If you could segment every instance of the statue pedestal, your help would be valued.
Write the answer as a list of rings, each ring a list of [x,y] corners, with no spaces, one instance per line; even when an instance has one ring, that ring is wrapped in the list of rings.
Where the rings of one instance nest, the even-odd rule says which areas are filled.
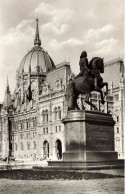
[[[117,160],[117,152],[114,151],[114,125],[115,123],[112,118],[111,115],[97,111],[87,111],[76,110],[72,111],[69,111],[67,116],[63,121],[63,122],[65,126],[65,151],[63,154],[63,161],[72,162],[90,162],[95,161],[97,162]]]

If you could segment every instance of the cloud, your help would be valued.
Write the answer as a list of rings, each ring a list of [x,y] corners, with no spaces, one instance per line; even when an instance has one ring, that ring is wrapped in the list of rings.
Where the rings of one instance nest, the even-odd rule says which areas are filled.
[[[113,32],[114,28],[111,24],[106,24],[108,25],[101,27],[103,28],[97,29],[93,29],[93,28],[88,30],[85,36],[86,39],[97,39],[107,34],[108,33],[109,33]]]
[[[57,36],[57,35],[61,35],[65,33],[66,33],[66,32],[68,29],[68,25],[67,24],[63,24],[58,27],[56,26],[52,23],[47,23],[43,25],[42,26],[41,28],[43,33],[47,35],[50,35],[52,38],[52,35]]]

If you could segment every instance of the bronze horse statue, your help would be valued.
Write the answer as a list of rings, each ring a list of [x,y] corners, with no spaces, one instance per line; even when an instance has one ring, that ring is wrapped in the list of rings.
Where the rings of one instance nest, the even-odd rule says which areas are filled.
[[[94,57],[90,62],[88,66],[90,70],[90,72],[85,72],[87,73],[83,76],[80,76],[73,79],[68,85],[66,91],[66,100],[68,108],[68,110],[72,110],[79,109],[77,102],[78,97],[80,94],[84,94],[85,96],[85,102],[95,109],[97,109],[95,105],[92,104],[89,100],[90,95],[92,91],[95,91],[100,93],[101,97],[101,103],[104,104],[104,98],[103,93],[101,89],[105,86],[106,86],[106,90],[105,95],[109,94],[108,93],[108,84],[107,82],[103,82],[103,78],[101,77],[100,73],[104,73],[104,66],[103,59],[98,57]],[[98,88],[95,88],[94,80],[95,78],[95,73],[92,72],[100,72],[96,74],[97,80],[97,84]]]

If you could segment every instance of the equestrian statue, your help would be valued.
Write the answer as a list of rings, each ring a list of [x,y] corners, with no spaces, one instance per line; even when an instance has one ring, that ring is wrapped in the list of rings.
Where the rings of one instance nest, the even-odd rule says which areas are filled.
[[[101,89],[105,86],[106,86],[106,90],[105,95],[109,94],[108,93],[108,84],[107,82],[103,82],[103,78],[101,77],[100,73],[104,73],[104,66],[103,59],[99,57],[95,57],[90,60],[90,62],[88,62],[87,56],[87,52],[85,51],[84,50],[81,54],[79,63],[80,67],[80,73],[75,77],[70,82],[67,87],[66,92],[66,100],[68,108],[68,110],[72,110],[79,109],[77,102],[78,97],[80,94],[84,94],[85,96],[85,102],[95,109],[97,109],[97,107],[89,101],[89,99],[91,92],[95,91],[100,93],[101,97],[101,103],[104,104],[104,98],[103,93]]]

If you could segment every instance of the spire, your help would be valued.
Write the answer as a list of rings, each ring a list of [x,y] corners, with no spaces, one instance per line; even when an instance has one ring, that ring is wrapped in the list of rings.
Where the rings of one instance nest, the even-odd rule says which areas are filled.
[[[36,32],[34,41],[34,45],[40,46],[41,45],[41,41],[39,37],[39,30],[38,23],[38,19],[36,19]]]
[[[10,91],[9,87],[8,78],[7,76],[7,84],[5,93],[4,102],[4,106],[5,108],[8,107],[12,104]]]
[[[10,92],[9,87],[8,76],[7,77],[7,81],[6,92]]]

